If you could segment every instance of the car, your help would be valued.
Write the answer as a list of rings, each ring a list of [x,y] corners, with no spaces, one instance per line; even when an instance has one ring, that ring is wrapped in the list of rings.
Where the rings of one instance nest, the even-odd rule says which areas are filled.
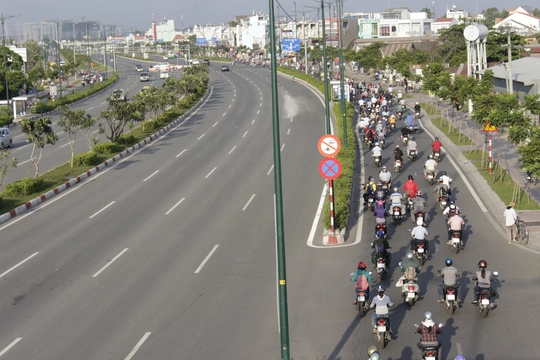
[[[405,126],[411,131],[416,131],[417,134],[419,131],[419,124],[418,119],[411,114],[407,114],[405,121]]]
[[[200,65],[200,61],[197,59],[192,59],[191,63],[193,64],[191,65]]]
[[[164,55],[163,58],[164,60],[168,60],[168,56],[166,55]]]
[[[111,100],[118,101],[127,101],[127,95],[124,89],[115,89],[112,94],[111,96]]]
[[[160,74],[160,79],[164,79],[169,78],[169,73],[166,71],[162,71]]]
[[[148,72],[142,72],[140,75],[140,80],[141,82],[145,82],[150,80],[150,77]]]
[[[209,65],[210,65],[210,60],[206,59],[204,59],[203,62],[204,64]]]
[[[142,65],[138,64],[134,66],[136,67],[135,68],[137,72],[142,72],[143,70],[143,69]]]
[[[7,147],[11,148],[12,146],[12,138],[10,130],[7,128],[0,128],[0,149],[4,149]]]
[[[229,71],[229,67],[227,65],[223,65],[221,68],[222,73],[224,71]]]
[[[147,91],[151,88],[150,86],[146,85],[147,86],[143,86],[143,87],[140,91],[140,93],[143,93]]]

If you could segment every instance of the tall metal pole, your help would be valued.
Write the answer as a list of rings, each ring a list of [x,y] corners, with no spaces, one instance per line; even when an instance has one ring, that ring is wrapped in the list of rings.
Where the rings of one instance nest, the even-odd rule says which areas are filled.
[[[2,14],[0,20],[1,18],[2,30],[2,35],[3,41],[2,39],[3,50],[4,72],[5,79],[6,99],[6,106],[10,107],[9,106],[9,91],[7,65],[7,49],[5,39],[5,20],[15,17],[19,16],[22,14],[10,15],[6,15]]]
[[[106,80],[108,78],[107,65],[107,48],[106,50],[107,44],[107,36],[106,27],[105,25],[103,26],[104,32],[104,59],[105,71],[106,77],[105,75]]]
[[[511,31],[508,31],[508,63],[509,83],[509,93],[513,95],[513,86],[512,67],[512,50],[511,35]]]
[[[328,73],[326,47],[326,34],[325,25],[324,4],[324,0],[321,0],[322,25],[323,29],[322,39],[323,43],[323,57],[324,79],[324,84],[325,92],[324,90],[325,98],[325,115],[326,133],[329,134],[331,133],[330,120],[329,98],[328,89]]]
[[[342,49],[342,21],[341,10],[342,12],[341,3],[342,0],[337,0],[338,12],[338,40],[339,56],[340,78],[341,105],[343,124],[343,143],[346,149],[348,145],[347,136],[346,106],[345,96],[344,89],[344,69]]]
[[[271,69],[272,101],[273,136],[274,170],[275,204],[276,233],[278,272],[279,310],[279,323],[281,346],[281,360],[290,360],[289,335],[287,294],[286,273],[286,265],[284,237],[284,225],[281,174],[280,139],[278,94],[276,50],[276,40],[274,14],[274,0],[269,0],[269,15],[271,48]]]
[[[305,10],[303,10],[303,16],[302,23],[303,34],[304,50],[304,58],[305,74],[309,73],[308,72],[308,67],[307,58],[308,58],[306,38],[305,17]]]
[[[56,23],[56,54],[57,66],[59,70],[59,87],[58,98],[62,98],[62,72],[60,64],[60,50],[59,29],[59,21],[57,18]]]

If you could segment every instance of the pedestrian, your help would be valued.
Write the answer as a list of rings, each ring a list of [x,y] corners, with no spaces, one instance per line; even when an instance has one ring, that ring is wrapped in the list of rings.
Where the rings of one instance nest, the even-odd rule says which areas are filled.
[[[512,244],[512,241],[517,242],[516,235],[517,231],[516,230],[516,226],[515,226],[517,218],[517,214],[515,210],[515,204],[514,202],[510,202],[510,203],[506,208],[504,212],[505,221],[508,244]]]

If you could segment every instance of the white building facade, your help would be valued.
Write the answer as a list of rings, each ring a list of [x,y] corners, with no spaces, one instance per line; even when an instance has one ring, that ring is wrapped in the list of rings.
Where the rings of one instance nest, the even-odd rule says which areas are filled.
[[[175,39],[176,35],[174,24],[174,20],[169,20],[165,19],[161,21],[153,21],[151,30],[152,36],[154,42],[171,42]]]

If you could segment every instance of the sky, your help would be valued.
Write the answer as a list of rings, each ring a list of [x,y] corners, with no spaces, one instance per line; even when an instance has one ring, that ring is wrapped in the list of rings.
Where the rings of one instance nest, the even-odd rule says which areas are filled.
[[[269,14],[269,1],[263,0],[160,0],[156,2],[151,1],[133,0],[108,1],[102,0],[83,1],[79,0],[27,0],[21,1],[1,0],[0,12],[5,16],[21,13],[21,16],[6,20],[9,36],[17,31],[17,22],[21,25],[26,22],[37,22],[56,19],[65,20],[82,21],[84,16],[87,20],[99,21],[104,24],[122,25],[122,32],[128,32],[132,27],[144,32],[149,29],[153,19],[158,20],[165,18],[174,20],[176,28],[186,27],[196,25],[227,23],[234,19],[234,15],[247,15],[255,11]],[[407,7],[412,11],[418,11],[425,7],[432,8],[432,0],[399,0],[375,1],[344,0],[344,12],[380,12],[389,7]],[[477,0],[473,1],[461,0],[448,1],[434,0],[437,18],[444,14],[445,10],[453,5],[476,14],[477,6],[480,12],[485,8],[496,7],[500,10],[509,7],[514,7],[522,5],[540,6],[536,4],[537,0],[514,1],[498,0]],[[274,0],[276,17],[278,13],[278,1],[290,16],[294,18],[294,11],[312,11],[305,18],[310,19],[316,16],[316,10],[307,7],[320,6],[320,1],[304,0]],[[281,17],[286,16],[280,8]],[[300,20],[302,15],[298,14],[296,19]]]

